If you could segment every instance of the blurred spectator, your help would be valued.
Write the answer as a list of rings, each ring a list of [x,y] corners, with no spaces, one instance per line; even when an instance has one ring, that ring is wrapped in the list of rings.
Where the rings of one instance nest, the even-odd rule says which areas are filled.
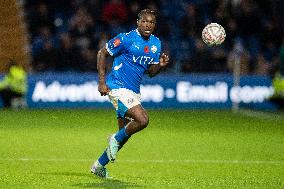
[[[261,23],[260,17],[259,10],[256,4],[251,0],[242,0],[240,6],[241,7],[238,7],[237,19],[238,23],[238,29],[242,37],[251,37],[256,35],[260,33],[260,29]]]
[[[266,62],[266,60],[263,55],[264,54],[259,54],[257,57],[256,68],[254,73],[257,75],[259,75],[268,76],[270,72],[271,66],[267,60]]]
[[[58,70],[63,71],[82,71],[84,70],[82,61],[80,49],[77,47],[73,45],[73,42],[70,36],[71,35],[67,33],[63,33],[62,35],[61,33],[60,40],[59,56],[59,61]]]
[[[261,36],[261,40],[262,44],[265,44],[269,42],[269,43],[273,43],[274,45],[279,47],[281,44],[281,40],[278,40],[282,38],[279,26],[278,24],[271,20],[266,20],[264,21],[263,22]]]
[[[278,105],[279,108],[283,110],[284,108],[284,36],[282,39],[282,45],[280,49],[280,59],[279,64],[280,64],[276,73],[273,79],[272,86],[273,84],[274,89],[274,93],[270,99],[269,100],[277,105]]]
[[[189,32],[191,36],[196,35],[194,34],[199,32],[197,31],[201,31],[201,26],[202,24],[200,19],[198,19],[199,17],[198,11],[196,6],[193,4],[188,3],[188,4],[185,5],[185,14],[180,20],[179,27],[181,28],[182,36],[184,36],[188,35]]]
[[[95,23],[103,24],[101,23],[102,17],[102,13],[103,1],[99,0],[84,0],[83,6],[88,10],[88,12],[92,17]]]
[[[27,79],[26,73],[24,69],[13,61],[10,61],[12,62],[8,64],[8,72],[7,74],[1,82],[0,80],[0,97],[2,101],[4,107],[7,108],[11,107],[11,104],[13,99],[18,97],[22,97],[26,94],[27,88],[27,83],[26,79]]]
[[[273,76],[273,72],[276,68],[279,63],[279,48],[278,48],[275,46],[277,45],[272,42],[266,42],[268,43],[264,43],[262,51],[263,55],[265,59],[269,64],[269,67],[270,71],[268,73],[269,76]]]
[[[42,26],[39,33],[34,39],[32,45],[32,53],[34,56],[38,56],[36,55],[43,50],[43,48],[45,41],[50,41],[54,47],[55,45],[55,38],[52,34],[50,28],[47,26]]]
[[[91,38],[93,31],[94,27],[94,23],[92,18],[87,11],[88,10],[84,7],[79,7],[75,14],[71,19],[70,24],[70,33],[71,35],[74,40],[75,45],[76,45],[81,48],[88,48],[91,44]]]
[[[249,0],[242,0],[240,4],[240,6],[238,10],[237,19],[238,31],[244,42],[244,47],[248,50],[251,55],[251,59],[255,60],[258,54],[260,49],[260,45],[259,40],[261,29],[261,19],[260,21],[261,16],[259,12],[259,10],[256,3],[253,2],[255,1]]]
[[[231,49],[233,47],[235,39],[238,37],[237,27],[237,23],[235,19],[233,18],[229,18],[227,22],[225,32],[226,30],[226,38],[224,44],[225,42],[226,49]]]
[[[58,56],[59,55],[58,50],[54,48],[53,44],[50,40],[46,40],[48,41],[45,41],[43,46],[43,50],[38,53],[35,57],[33,63],[33,65],[34,71],[38,72],[49,71],[56,71],[59,63]]]
[[[190,71],[186,68],[187,66],[183,67],[185,68],[181,68],[181,64],[185,64],[189,63],[195,51],[195,38],[189,30],[187,36],[185,36],[177,42],[173,43],[177,45],[168,46],[170,46],[170,52],[174,55],[170,57],[174,59],[175,59],[175,69],[176,73],[181,70],[184,69],[185,72],[189,72]]]
[[[111,0],[108,2],[103,6],[102,19],[106,24],[111,35],[112,36],[116,35],[118,33],[126,32],[127,26],[127,24],[126,23],[128,14],[127,13],[127,7],[123,0]]]
[[[117,34],[118,33],[126,32],[127,31],[127,27],[129,27],[129,23],[127,23],[128,19],[128,8],[124,0],[110,0],[109,2],[104,5],[103,10],[102,16],[103,20],[106,24],[108,28],[108,30],[111,36],[113,36]]]
[[[284,1],[282,0],[273,0],[272,3],[273,10],[274,12],[274,16],[278,21],[279,27],[283,35],[284,31],[284,10],[283,12],[284,6]]]
[[[227,68],[226,64],[227,56],[225,49],[223,47],[225,46],[220,46],[213,48],[211,54],[211,62],[213,63],[211,63],[213,67],[213,70],[211,71],[220,72],[226,72],[228,71]]]
[[[218,2],[216,6],[215,11],[213,13],[213,20],[212,18],[213,22],[215,22],[221,24],[222,26],[226,26],[227,18],[228,14],[228,10],[225,8],[227,8],[225,0],[218,0],[220,1],[215,1],[215,3]]]
[[[191,57],[190,61],[182,63],[182,71],[185,72],[208,72],[213,71],[213,66],[211,60],[211,55],[209,51],[206,47],[204,43],[203,43],[200,39],[196,40],[195,45],[196,50],[192,57]]]
[[[127,8],[124,2],[125,1],[119,0],[111,0],[103,6],[103,14],[102,12],[103,20],[109,24],[114,21],[120,23],[118,24],[122,24],[126,22],[127,18]]]
[[[234,45],[233,49],[229,52],[227,60],[227,67],[230,73],[234,73],[235,66],[238,66],[237,63],[239,64],[240,71],[240,75],[248,75],[250,71],[249,72],[250,57],[249,53],[243,46],[241,40],[236,40],[234,44]]]
[[[284,35],[284,12],[283,14],[284,4],[281,0],[268,1],[264,0],[257,1],[249,0],[207,0],[203,1],[193,0],[177,0],[173,1],[149,0],[110,0],[106,1],[98,0],[53,0],[45,1],[26,0],[27,19],[31,35],[33,58],[38,60],[47,55],[47,43],[51,43],[52,49],[59,52],[57,70],[65,71],[69,70],[78,71],[96,71],[92,65],[96,62],[91,54],[105,42],[116,34],[136,27],[137,13],[143,8],[158,9],[159,28],[154,32],[158,33],[163,43],[167,45],[171,55],[172,66],[169,71],[175,72],[183,70],[189,72],[193,71],[208,72],[232,72],[232,67],[234,41],[240,37],[243,41],[244,50],[241,58],[242,74],[264,74],[262,63],[267,62],[270,70],[266,74],[271,74],[279,61],[279,51],[281,44],[281,39]],[[226,33],[226,40],[222,46],[211,48],[195,45],[195,41],[200,41],[202,28],[210,22],[216,22],[224,26]],[[41,67],[34,63],[38,71],[52,70],[54,66]],[[195,65],[196,59],[201,54],[207,57],[200,60],[205,63],[200,65]],[[63,32],[63,36],[67,33],[69,37],[61,37]],[[204,62],[208,58],[208,64]],[[39,65],[50,65],[48,63]],[[46,62],[51,62],[51,58]]]
[[[84,66],[83,71],[90,72],[97,72],[97,66],[96,57],[96,53],[94,49],[87,48],[87,49],[82,50],[82,57]]]
[[[50,13],[50,12],[46,3],[42,2],[38,2],[38,3],[35,8],[31,13],[29,18],[30,22],[29,21],[30,31],[31,31],[33,36],[36,36],[41,28],[43,27],[47,27],[51,29],[52,31],[54,28],[53,21],[53,17]]]
[[[137,20],[137,15],[139,12],[141,8],[139,3],[138,0],[133,0],[129,2],[128,18],[128,23],[129,23],[128,25],[129,29],[134,28],[136,27],[137,23],[136,24]]]
[[[282,45],[280,49],[280,69],[279,67],[280,73],[283,77],[284,75],[284,36],[282,39]]]

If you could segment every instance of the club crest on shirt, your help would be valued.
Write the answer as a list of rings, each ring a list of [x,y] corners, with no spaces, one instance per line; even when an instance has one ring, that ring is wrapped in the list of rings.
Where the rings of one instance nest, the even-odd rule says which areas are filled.
[[[154,54],[157,50],[157,47],[154,45],[151,46],[151,50]]]
[[[147,53],[149,53],[149,46],[145,46],[144,48],[144,52]]]
[[[114,47],[118,47],[116,46],[120,45],[121,42],[119,38],[116,38],[113,43]]]

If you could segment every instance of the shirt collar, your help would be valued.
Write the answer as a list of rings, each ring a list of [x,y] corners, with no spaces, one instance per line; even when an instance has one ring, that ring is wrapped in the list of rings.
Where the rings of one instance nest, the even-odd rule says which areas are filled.
[[[145,40],[141,35],[138,30],[138,28],[135,29],[135,30],[138,36],[140,36],[143,40],[148,41],[149,41],[152,36],[152,33],[150,36],[148,40]]]

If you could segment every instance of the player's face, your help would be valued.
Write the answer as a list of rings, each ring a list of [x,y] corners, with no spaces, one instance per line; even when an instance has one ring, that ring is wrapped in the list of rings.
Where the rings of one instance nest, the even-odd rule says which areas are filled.
[[[153,32],[155,28],[156,20],[155,16],[150,14],[146,14],[142,16],[142,18],[137,21],[138,29],[139,33],[145,38],[149,38],[149,37]]]

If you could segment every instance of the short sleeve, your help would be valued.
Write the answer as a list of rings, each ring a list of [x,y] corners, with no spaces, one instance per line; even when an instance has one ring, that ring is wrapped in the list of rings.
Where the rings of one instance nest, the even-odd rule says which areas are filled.
[[[127,46],[128,42],[128,37],[124,34],[122,33],[118,35],[117,36],[110,40],[106,43],[106,48],[109,53],[111,56],[115,56],[122,53],[127,50],[128,44]]]

